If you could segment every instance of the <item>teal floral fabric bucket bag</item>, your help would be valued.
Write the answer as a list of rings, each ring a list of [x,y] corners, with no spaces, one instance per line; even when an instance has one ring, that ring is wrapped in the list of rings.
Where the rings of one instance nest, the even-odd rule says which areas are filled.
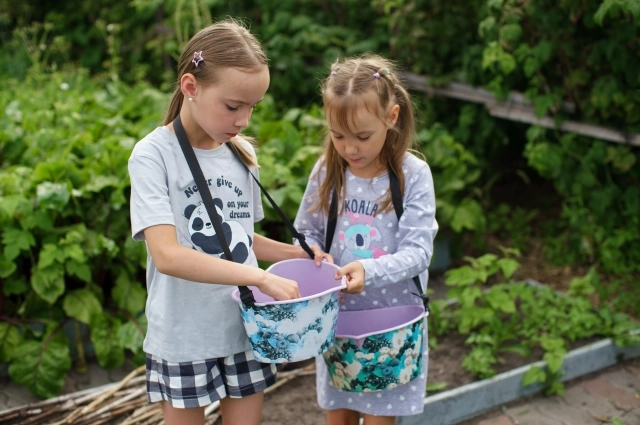
[[[408,383],[420,375],[422,368],[422,359],[425,319],[428,314],[421,305],[411,305],[372,310],[339,312],[335,343],[323,355],[332,383],[339,390],[354,392],[370,392],[386,390]]]

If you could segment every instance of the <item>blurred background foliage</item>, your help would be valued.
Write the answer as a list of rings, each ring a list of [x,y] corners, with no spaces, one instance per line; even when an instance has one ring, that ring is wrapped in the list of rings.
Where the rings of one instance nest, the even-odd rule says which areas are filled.
[[[44,398],[59,392],[72,357],[81,360],[88,349],[104,367],[120,366],[127,350],[140,362],[144,320],[144,246],[130,241],[128,211],[129,181],[125,165],[134,143],[160,123],[175,78],[176,59],[189,36],[212,21],[232,15],[246,22],[264,45],[271,62],[272,83],[266,100],[257,108],[247,133],[257,137],[262,180],[289,217],[294,218],[311,168],[322,150],[323,120],[318,84],[336,57],[374,51],[392,58],[405,71],[429,76],[429,85],[438,88],[456,82],[484,88],[501,100],[518,91],[531,103],[537,115],[601,125],[631,134],[640,132],[640,4],[635,0],[364,0],[237,0],[115,0],[17,1],[0,0],[0,267],[0,362],[8,363],[10,376]],[[434,175],[440,230],[435,260],[497,250],[497,245],[512,246],[542,264],[568,266],[590,271],[582,281],[595,301],[638,316],[640,301],[640,181],[639,148],[495,118],[481,105],[413,92],[419,120],[417,148],[425,155]],[[266,217],[258,230],[282,241],[290,238],[266,202]],[[38,382],[24,370],[41,370],[48,378]],[[73,332],[58,332],[69,325]]]

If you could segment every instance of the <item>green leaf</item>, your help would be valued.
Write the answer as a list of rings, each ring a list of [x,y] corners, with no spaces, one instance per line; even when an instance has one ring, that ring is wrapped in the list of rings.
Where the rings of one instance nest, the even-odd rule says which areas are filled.
[[[512,314],[516,312],[516,308],[514,300],[508,295],[505,291],[497,289],[494,287],[485,295],[485,299],[491,306],[495,310],[500,311],[506,313]]]
[[[527,371],[523,376],[522,385],[525,386],[531,385],[537,383],[543,383],[546,379],[546,375],[545,371],[538,367],[534,366]]]
[[[428,392],[432,392],[439,391],[447,387],[448,386],[447,382],[438,382],[436,383],[427,383],[426,390]]]
[[[119,187],[120,179],[115,176],[111,176],[99,175],[91,179],[89,183],[82,187],[81,191],[92,192],[98,192],[107,187]]]
[[[515,23],[511,23],[503,26],[500,30],[500,38],[507,41],[515,41],[519,40],[522,35],[522,28],[519,24]]]
[[[496,19],[492,16],[488,16],[478,24],[478,34],[483,38],[487,36],[495,27],[496,23]]]
[[[86,262],[86,257],[82,247],[77,244],[69,244],[62,247],[64,254],[65,258],[70,258],[78,262],[78,263],[82,263]]]
[[[458,268],[452,269],[445,273],[446,277],[445,284],[449,286],[466,286],[475,283],[479,279],[479,275],[477,271],[473,268],[469,266],[465,265]]]
[[[7,278],[13,274],[17,269],[17,268],[16,264],[12,261],[8,260],[3,256],[5,255],[0,254],[0,278],[6,279]]]
[[[57,264],[43,269],[38,268],[33,270],[31,278],[31,284],[36,293],[43,299],[52,305],[65,291],[64,271],[61,265]]]
[[[550,396],[553,395],[563,395],[564,393],[564,386],[562,382],[558,381],[555,381],[550,384],[548,389],[545,392],[545,394]]]
[[[500,10],[501,10],[503,6],[504,0],[488,0],[487,5],[489,9]]]
[[[481,231],[485,226],[485,219],[482,208],[477,201],[470,199],[464,199],[455,210],[450,225],[455,232],[459,232],[465,229]]]
[[[91,323],[91,340],[93,344],[98,361],[101,367],[109,369],[118,367],[123,364],[125,356],[124,349],[120,344],[118,333],[122,322],[105,314],[101,314],[94,317]]]
[[[121,346],[131,350],[135,353],[142,349],[142,345],[144,338],[144,333],[135,323],[130,321],[126,323],[119,328],[117,332],[118,340]]]
[[[606,163],[611,163],[617,169],[622,172],[628,172],[636,163],[636,157],[634,153],[627,147],[608,146],[607,151],[607,156],[605,160]]]
[[[0,197],[0,207],[10,218],[14,216],[15,211],[21,202],[25,201],[24,197],[20,195],[9,195]]]
[[[38,269],[45,269],[57,263],[62,263],[64,254],[63,250],[59,250],[57,245],[53,244],[44,244],[39,254],[38,265]]]
[[[35,246],[35,239],[30,231],[16,228],[8,228],[3,231],[2,238],[2,242],[5,246],[4,251],[5,256],[8,260],[12,260],[16,258],[21,250],[28,251],[31,246]]]
[[[7,278],[2,276],[0,272],[0,276],[6,279],[3,286],[3,293],[8,296],[9,295],[18,295],[23,294],[29,291],[30,289],[29,285],[25,282],[25,278],[22,276],[15,276],[11,278]],[[1,265],[1,259],[0,260]],[[0,264],[0,270],[1,266]]]
[[[514,344],[516,345],[511,345],[500,348],[499,352],[512,352],[520,355],[523,357],[529,357],[531,354],[531,349],[521,344]]]
[[[65,266],[66,270],[69,275],[74,275],[82,280],[87,283],[92,283],[92,276],[90,267],[84,263],[78,263],[75,261],[66,261]]]
[[[460,305],[464,308],[466,307],[470,307],[474,305],[477,299],[482,297],[482,292],[480,288],[476,287],[470,287],[460,294],[459,301]]]
[[[96,297],[89,289],[79,289],[70,292],[64,297],[63,308],[67,316],[71,317],[83,323],[88,324],[91,322],[92,318],[102,313],[102,307],[99,300]]]
[[[519,262],[513,259],[505,258],[501,258],[503,259],[498,260],[498,264],[502,272],[506,279],[510,279],[511,277],[520,266]]]
[[[532,57],[529,57],[525,59],[523,66],[523,70],[526,76],[529,77],[533,76],[540,67],[540,64],[537,59],[536,59]]]
[[[543,177],[552,178],[552,179],[558,177],[563,167],[563,152],[560,146],[546,142],[533,143],[529,142],[525,148],[525,156],[527,157],[529,165],[538,171]]]
[[[618,10],[622,10],[624,12],[628,12],[633,15],[636,20],[640,20],[640,4],[635,0],[603,0],[593,17],[594,21],[599,25],[602,26],[605,18],[608,13],[612,18]]]
[[[144,309],[146,298],[146,291],[140,283],[131,281],[127,273],[123,271],[118,277],[115,285],[112,290],[112,297],[118,306],[134,315],[136,315]]]
[[[507,75],[511,73],[516,67],[516,62],[514,57],[503,49],[497,41],[491,41],[483,51],[483,56],[482,65],[483,69],[486,69],[497,63],[504,74]]]
[[[8,323],[4,322],[0,322],[0,362],[5,363],[9,362],[15,349],[21,341],[21,336],[16,327]]]
[[[294,121],[298,118],[301,112],[302,111],[298,108],[292,108],[287,111],[281,120],[293,122]]]
[[[37,198],[39,205],[47,209],[51,209],[57,211],[62,211],[70,199],[70,193],[67,184],[47,182],[42,182],[37,187]]]
[[[595,267],[592,267],[586,275],[582,277],[577,277],[572,279],[569,285],[569,289],[566,294],[576,297],[582,297],[590,295],[594,293],[596,289],[595,288],[600,285],[599,277]]]
[[[543,360],[547,361],[550,373],[554,373],[558,372],[563,363],[565,351],[560,351],[558,352],[548,352],[543,356]]]
[[[53,340],[47,340],[47,336],[43,342],[33,341],[22,341],[13,351],[13,361],[9,367],[9,375],[13,381],[28,388],[32,393],[42,398],[50,398],[56,395],[63,388],[66,374],[71,366],[71,361],[68,344]]]
[[[542,348],[549,352],[552,351],[556,351],[564,350],[565,343],[563,339],[558,337],[548,336],[550,335],[545,335],[541,337],[540,342]]]

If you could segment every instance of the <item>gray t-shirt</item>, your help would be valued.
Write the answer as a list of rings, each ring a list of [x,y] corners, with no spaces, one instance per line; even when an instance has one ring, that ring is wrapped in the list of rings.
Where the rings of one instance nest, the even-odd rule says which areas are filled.
[[[223,357],[249,349],[249,342],[241,320],[239,306],[230,296],[235,286],[193,282],[160,273],[148,252],[147,269],[147,284],[148,294],[145,312],[149,323],[143,346],[145,352],[169,361],[180,362]],[[153,225],[166,224],[175,226],[178,240],[181,245],[219,257],[224,255],[176,136],[166,127],[159,127],[136,144],[129,160],[129,172],[131,180],[131,221],[133,238],[139,241],[144,240],[143,230]],[[254,224],[264,217],[259,189],[247,170],[226,144],[211,150],[194,149],[218,211],[223,220],[223,227],[235,262],[258,267],[253,248]],[[241,140],[242,147],[255,156],[254,150],[248,142]],[[255,167],[252,174],[259,176]]]
[[[423,287],[426,291],[428,276],[428,266],[433,253],[433,243],[438,227],[435,217],[435,200],[431,173],[428,164],[407,152],[402,167],[405,178],[405,191],[403,199],[404,212],[399,222],[393,209],[383,213],[379,211],[380,203],[389,192],[389,177],[387,173],[371,179],[357,177],[347,169],[345,173],[346,189],[346,199],[338,218],[332,244],[329,250],[337,265],[343,266],[353,261],[359,261],[365,269],[365,289],[359,294],[345,294],[341,310],[366,310],[421,303],[412,276],[419,275]],[[352,393],[338,390],[333,386],[322,357],[316,359],[318,402],[323,409],[345,408],[373,415],[399,416],[416,414],[422,411],[428,364],[428,351],[425,343],[423,353],[423,368],[420,376],[409,383],[385,391],[366,393]],[[324,245],[328,217],[320,211],[309,211],[318,201],[318,188],[327,172],[321,160],[314,167],[295,221],[296,230],[305,235],[308,244]],[[426,331],[424,341],[428,341]]]

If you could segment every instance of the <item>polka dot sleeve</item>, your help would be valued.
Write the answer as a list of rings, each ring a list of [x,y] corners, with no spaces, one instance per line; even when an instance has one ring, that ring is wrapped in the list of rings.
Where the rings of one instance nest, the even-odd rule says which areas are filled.
[[[396,250],[378,258],[373,258],[358,260],[363,266],[365,270],[365,285],[376,287],[390,285],[417,276],[427,269],[433,253],[433,241],[438,230],[438,226],[435,216],[435,198],[431,173],[427,164],[421,161],[422,166],[413,170],[405,168],[406,187],[404,199],[404,212],[399,222],[394,213],[386,214],[383,224],[386,230],[392,230],[393,236],[397,242]]]

